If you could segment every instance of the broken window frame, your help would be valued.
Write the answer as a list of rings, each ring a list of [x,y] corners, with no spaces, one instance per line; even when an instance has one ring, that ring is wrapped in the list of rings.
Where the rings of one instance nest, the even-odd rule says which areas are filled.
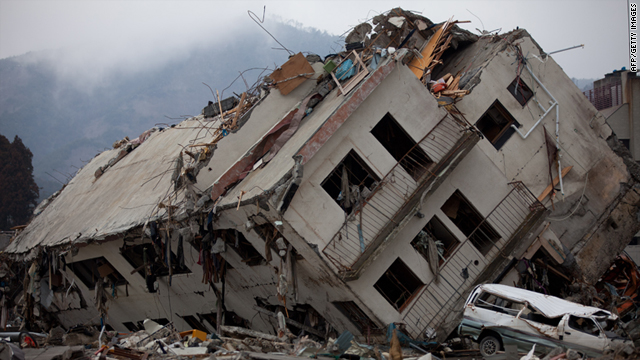
[[[476,122],[474,126],[478,129],[489,142],[493,145],[496,150],[500,150],[501,148],[510,138],[516,131],[511,125],[518,127],[522,126],[517,121],[497,99],[492,104]],[[506,120],[506,125],[501,125],[497,122],[501,119],[496,119],[494,112],[495,111]],[[487,134],[491,124],[500,130],[494,134]]]
[[[351,206],[347,206],[339,200],[342,194],[341,185],[343,166],[351,165],[347,169],[350,189],[353,185],[357,185],[361,195],[366,187],[369,193],[375,192],[376,185],[381,181],[378,176],[358,154],[355,149],[351,149],[343,158],[339,163],[324,179],[320,185],[331,198],[348,214],[353,211],[355,204],[351,204]],[[360,175],[353,172],[356,170],[351,168],[356,165],[360,166],[357,170]],[[351,181],[356,176],[357,183]],[[363,201],[367,196],[362,196]]]
[[[445,232],[447,236],[453,240],[443,245],[445,245],[443,253],[438,255],[439,260],[437,265],[442,266],[461,244],[461,242],[438,217],[434,215],[429,221],[421,230],[426,232],[435,240],[442,241],[443,236],[437,236],[433,226],[440,226],[443,228],[437,232]],[[420,233],[418,233],[410,243],[415,250],[429,263],[429,259],[428,250],[419,245],[419,237]]]
[[[425,285],[411,269],[398,257],[389,267],[375,283],[374,287],[398,312],[402,312],[406,306],[410,304],[413,299]],[[399,274],[394,274],[394,271]]]
[[[67,265],[78,279],[90,290],[94,290],[96,282],[101,278],[98,268],[107,264],[114,270],[105,277],[110,281],[105,282],[103,286],[106,287],[113,283],[117,286],[129,284],[126,280],[110,262],[103,256],[68,263]]]
[[[533,92],[523,80],[521,76],[517,76],[509,85],[507,88],[508,92],[524,107],[527,103],[533,96]]]
[[[377,324],[370,319],[355,302],[351,301],[337,301],[331,303],[346,317],[359,329],[361,333],[380,334],[384,333],[384,329],[380,328]]]
[[[146,243],[129,245],[125,243],[121,249],[120,247],[120,255],[135,269],[140,269],[136,272],[143,278],[145,278],[144,268],[140,268],[144,265],[144,257],[143,252],[147,251],[147,262],[156,266],[155,276],[160,277],[169,276],[169,267],[161,260],[155,261],[157,255],[153,243]],[[172,275],[183,274],[192,274],[191,270],[186,265],[183,267],[179,267],[176,254],[172,250],[171,255],[171,259]],[[142,253],[138,254],[138,249],[142,249]]]
[[[485,217],[480,213],[459,189],[456,189],[452,195],[445,201],[441,207],[442,211],[451,221],[467,238],[476,249],[485,257],[489,252],[501,238],[500,234],[494,229],[492,225],[487,222]],[[457,210],[455,218],[450,217],[444,207],[456,196],[460,201]],[[469,212],[467,215],[458,213],[461,204],[465,204]],[[461,215],[472,223],[471,227],[463,225]]]
[[[370,132],[401,166],[416,182],[420,181],[427,171],[434,163],[426,153],[404,129],[388,111],[379,122],[374,126]]]
[[[526,304],[519,302],[510,300],[487,292],[484,292],[475,300],[474,305],[477,307],[486,309],[502,313],[513,316],[517,316],[520,312],[526,305]],[[523,306],[519,308],[513,308],[519,305]]]
[[[520,319],[537,322],[538,323],[556,327],[560,324],[562,317],[551,318],[547,317],[536,310],[528,304],[495,295],[488,292],[483,292],[473,300],[473,303],[476,307],[499,313],[506,314],[506,315],[516,317],[520,314]],[[522,307],[513,307],[518,305]],[[500,301],[500,304],[496,304]]]
[[[600,327],[597,324],[593,319],[586,317],[582,317],[573,315],[569,315],[568,322],[567,320],[567,325],[572,329],[591,336],[599,337],[601,333]],[[582,320],[588,322],[592,324],[592,330],[590,331],[586,330],[584,325],[582,326],[576,324],[577,320]]]

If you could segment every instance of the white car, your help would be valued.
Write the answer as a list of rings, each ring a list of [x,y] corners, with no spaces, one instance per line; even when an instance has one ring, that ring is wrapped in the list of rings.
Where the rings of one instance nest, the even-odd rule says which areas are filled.
[[[493,284],[484,284],[476,287],[465,302],[464,317],[458,329],[460,336],[469,336],[479,343],[482,356],[488,357],[494,355],[507,344],[516,344],[519,351],[528,352],[536,343],[536,353],[543,353],[560,346],[578,351],[586,355],[597,357],[612,346],[612,342],[627,342],[632,345],[630,340],[621,337],[613,332],[618,322],[618,317],[610,312],[599,308],[586,306],[564,300],[559,298],[505,285]]]

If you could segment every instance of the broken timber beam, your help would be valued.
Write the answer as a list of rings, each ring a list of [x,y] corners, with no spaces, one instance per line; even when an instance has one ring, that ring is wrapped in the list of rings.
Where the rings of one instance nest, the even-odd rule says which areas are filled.
[[[556,186],[559,182],[559,177],[557,176],[553,179],[552,184],[548,185],[545,189],[538,197],[538,201],[541,201],[545,199],[551,192],[554,186]],[[561,172],[561,177],[565,177],[570,170],[571,170],[573,166],[568,166],[564,168],[563,168]]]
[[[325,337],[325,334],[313,328],[298,322],[289,318],[285,318],[286,323],[299,328],[307,332],[323,338]],[[261,313],[268,315],[272,317],[277,318],[277,314],[269,311],[263,308],[253,305],[253,309]]]

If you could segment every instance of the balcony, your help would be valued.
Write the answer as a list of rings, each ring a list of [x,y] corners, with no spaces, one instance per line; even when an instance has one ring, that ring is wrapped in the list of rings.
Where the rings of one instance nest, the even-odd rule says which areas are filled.
[[[381,251],[417,210],[418,205],[429,194],[435,191],[441,182],[457,165],[479,140],[477,133],[468,122],[448,114],[402,158],[398,162],[386,176],[374,187],[369,195],[350,214],[343,225],[323,250],[324,254],[346,280],[354,280],[375,256],[376,251]]]
[[[522,182],[514,182],[510,191],[490,213],[485,219],[452,254],[440,268],[439,280],[431,282],[423,287],[416,295],[413,301],[402,314],[409,335],[415,338],[422,338],[423,334],[439,330],[447,321],[449,316],[454,315],[462,311],[457,301],[468,295],[464,292],[473,286],[483,270],[499,257],[508,255],[508,251],[502,254],[504,248],[508,245],[518,241],[534,226],[542,220],[546,209]],[[498,233],[499,237],[496,241],[494,235],[485,233],[485,222]]]

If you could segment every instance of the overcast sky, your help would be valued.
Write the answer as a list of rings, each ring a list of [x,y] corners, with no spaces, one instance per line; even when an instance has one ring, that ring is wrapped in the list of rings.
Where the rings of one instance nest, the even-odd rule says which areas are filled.
[[[261,15],[266,4],[266,28],[277,19],[296,22],[302,26],[317,28],[338,36],[368,18],[397,6],[418,12],[435,22],[442,22],[452,16],[459,20],[471,20],[472,24],[462,24],[464,28],[475,32],[476,28],[490,30],[502,28],[502,33],[519,27],[527,29],[547,53],[583,43],[586,47],[552,55],[570,77],[583,78],[600,78],[604,74],[628,65],[628,25],[626,0],[591,1],[536,0],[516,1],[341,1],[334,0],[308,1],[94,1],[23,0],[16,1],[0,0],[0,58],[20,55],[30,51],[65,48],[79,49],[77,61],[89,61],[98,57],[106,64],[114,68],[134,67],[149,60],[160,61],[174,57],[194,46],[215,46],[218,42],[241,41],[236,30],[243,28],[257,33],[263,31],[247,16],[247,9]]]

